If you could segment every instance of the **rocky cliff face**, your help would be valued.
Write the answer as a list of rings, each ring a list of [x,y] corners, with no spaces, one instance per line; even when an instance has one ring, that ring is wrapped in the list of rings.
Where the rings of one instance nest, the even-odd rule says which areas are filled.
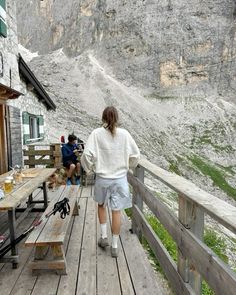
[[[93,49],[97,58],[103,65],[111,68],[115,76],[127,85],[136,85],[149,90],[149,94],[158,97],[174,96],[205,95],[211,93],[227,96],[235,92],[236,86],[236,68],[235,64],[236,52],[236,29],[235,0],[229,0],[218,1],[212,0],[205,1],[193,0],[167,0],[157,1],[149,0],[121,1],[103,0],[68,0],[66,4],[62,1],[57,0],[29,1],[18,1],[18,22],[20,42],[29,49],[44,54],[61,47],[68,56],[76,56],[89,49]]]
[[[79,1],[69,0],[65,3],[59,0],[29,1],[18,0],[18,29],[20,43],[32,52],[38,51],[39,55],[30,62],[31,67],[57,105],[57,111],[47,122],[52,140],[58,140],[59,136],[74,131],[85,139],[91,130],[99,125],[102,110],[107,105],[114,104],[119,109],[122,123],[135,137],[143,153],[154,163],[189,178],[198,185],[218,196],[232,202],[236,195],[235,183],[236,149],[235,91],[236,87],[236,28],[235,5],[234,0],[212,1],[185,0],[179,1],[163,0],[159,1],[147,0],[126,1],[84,0]]]

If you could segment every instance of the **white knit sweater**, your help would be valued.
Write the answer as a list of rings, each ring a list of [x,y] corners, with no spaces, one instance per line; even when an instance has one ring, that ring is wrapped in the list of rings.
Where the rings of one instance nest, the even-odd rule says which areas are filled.
[[[94,129],[87,140],[83,154],[81,158],[81,163],[85,171],[88,173],[92,171],[95,171],[97,175],[103,178],[118,178],[122,177],[126,175],[129,168],[133,168],[137,166],[140,157],[140,153],[138,148],[134,140],[128,131],[124,129],[120,128],[116,128],[116,132],[114,137],[108,130],[103,127]]]

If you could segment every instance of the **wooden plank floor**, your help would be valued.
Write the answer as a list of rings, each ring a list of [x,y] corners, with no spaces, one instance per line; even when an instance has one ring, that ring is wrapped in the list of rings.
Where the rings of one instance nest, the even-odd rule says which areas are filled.
[[[69,295],[73,294],[78,295],[102,295],[107,294],[111,295],[128,294],[171,294],[168,289],[154,272],[141,245],[136,236],[130,233],[130,223],[126,217],[122,215],[122,227],[119,244],[120,253],[117,259],[112,258],[110,252],[110,246],[103,250],[97,246],[97,241],[100,235],[100,230],[96,210],[96,204],[93,200],[92,195],[92,186],[81,189],[79,200],[80,207],[79,216],[74,216],[67,235],[65,247],[68,271],[68,275],[62,276],[56,274],[52,272],[44,272],[37,276],[33,276],[29,267],[29,263],[33,258],[33,249],[24,246],[24,240],[19,245],[19,259],[20,261],[18,269],[12,269],[10,264],[0,264],[0,294],[5,295],[24,295],[28,294],[39,295],[55,295]],[[38,213],[30,213],[18,226],[17,233],[21,233],[38,217]],[[0,215],[0,234],[6,226],[6,214]],[[111,237],[111,231],[109,226],[109,240]],[[49,199],[55,192],[50,192]],[[109,214],[109,224],[111,219]]]

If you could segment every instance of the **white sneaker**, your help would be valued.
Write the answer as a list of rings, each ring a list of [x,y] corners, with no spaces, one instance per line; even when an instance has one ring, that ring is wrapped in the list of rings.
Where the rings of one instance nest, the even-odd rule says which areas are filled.
[[[111,247],[111,255],[113,258],[117,258],[118,256],[118,248],[115,248]]]
[[[103,238],[101,237],[98,241],[98,246],[102,247],[100,248],[104,248],[108,246],[109,246],[108,239],[107,238]]]

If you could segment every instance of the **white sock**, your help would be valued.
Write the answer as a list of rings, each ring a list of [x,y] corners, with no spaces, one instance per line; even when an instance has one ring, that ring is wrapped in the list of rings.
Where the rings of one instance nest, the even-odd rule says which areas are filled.
[[[104,238],[102,239],[107,238],[107,225],[105,222],[104,224],[100,224],[101,228],[101,237]]]
[[[113,233],[112,238],[112,248],[117,248],[118,246],[119,235],[114,235]]]

